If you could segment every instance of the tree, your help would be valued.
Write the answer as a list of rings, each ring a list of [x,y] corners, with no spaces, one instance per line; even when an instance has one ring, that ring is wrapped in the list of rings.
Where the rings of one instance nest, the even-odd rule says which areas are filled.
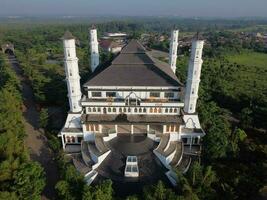
[[[170,189],[165,186],[162,181],[160,181],[154,186],[149,186],[144,188],[144,190],[143,195],[145,200],[172,200],[177,199],[177,198],[174,192]]]
[[[85,186],[83,194],[83,196],[82,200],[111,200],[113,199],[113,195],[112,182],[111,180],[105,180],[94,187],[86,186]]]
[[[68,182],[64,180],[62,180],[58,182],[57,183],[55,187],[55,188],[57,192],[57,196],[58,194],[59,199],[66,200],[73,200],[77,199],[73,196],[75,194],[72,194],[71,188]]]
[[[240,121],[241,127],[245,129],[246,128],[250,128],[248,127],[252,126],[253,119],[252,116],[252,111],[251,109],[246,107],[247,108],[243,108],[241,111],[240,117]]]
[[[239,146],[240,142],[242,142],[246,139],[247,135],[244,131],[238,128],[236,128],[232,133],[230,139],[230,149],[234,154],[235,156],[239,151]]]
[[[45,185],[45,174],[43,169],[38,162],[29,162],[27,163],[23,163],[15,174],[14,188],[16,192],[17,192],[20,199],[31,200],[40,199],[40,195]]]
[[[0,192],[0,200],[18,200],[18,198],[16,194],[14,193],[16,192]]]
[[[216,177],[215,173],[212,169],[211,166],[204,167],[199,164],[199,162],[194,162],[187,173],[184,175],[179,171],[177,171],[178,182],[177,189],[183,196],[186,199],[196,200],[201,199],[210,199],[214,196],[215,192],[216,191],[212,188],[212,184],[216,182]]]
[[[42,108],[39,115],[39,126],[42,128],[46,129],[48,124],[48,119],[49,115],[48,114],[48,110],[43,108]]]

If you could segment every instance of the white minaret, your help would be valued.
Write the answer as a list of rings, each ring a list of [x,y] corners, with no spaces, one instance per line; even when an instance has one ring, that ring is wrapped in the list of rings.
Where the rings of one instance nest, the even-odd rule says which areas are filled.
[[[64,57],[65,57],[64,62],[66,78],[67,85],[68,91],[69,104],[70,108],[70,112],[76,113],[81,111],[82,109],[80,104],[81,94],[80,83],[80,79],[78,65],[78,59],[76,56],[76,52],[75,39],[72,34],[68,31],[66,31],[63,37]]]
[[[99,53],[98,46],[97,33],[97,29],[93,27],[92,28],[90,31],[90,40],[91,56],[91,71],[93,72],[99,64]]]
[[[185,113],[189,113],[190,114],[195,113],[198,96],[198,92],[200,79],[202,63],[203,63],[202,57],[202,53],[204,42],[204,41],[199,39],[198,35],[198,33],[194,39],[193,39],[192,43],[190,61],[189,59],[189,64],[187,76],[186,91],[185,95],[184,108]]]
[[[169,64],[174,73],[176,72],[176,64],[177,56],[178,40],[179,30],[173,30],[171,36],[170,46],[169,53]]]

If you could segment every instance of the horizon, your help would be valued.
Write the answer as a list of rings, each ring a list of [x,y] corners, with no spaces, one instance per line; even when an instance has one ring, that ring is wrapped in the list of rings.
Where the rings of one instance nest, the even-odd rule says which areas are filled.
[[[102,17],[109,16],[116,17],[120,16],[131,17],[153,17],[157,16],[168,17],[195,18],[267,18],[267,1],[261,0],[249,1],[251,0],[236,0],[233,2],[230,0],[226,0],[222,2],[218,0],[204,0],[200,3],[195,0],[183,0],[179,2],[172,0],[165,2],[162,0],[147,0],[143,1],[139,0],[134,1],[118,0],[91,0],[88,2],[81,0],[74,1],[68,0],[46,0],[45,2],[41,1],[25,0],[3,0],[2,5],[0,8],[0,16],[19,16],[21,17],[26,16],[37,17],[62,16],[85,17]]]

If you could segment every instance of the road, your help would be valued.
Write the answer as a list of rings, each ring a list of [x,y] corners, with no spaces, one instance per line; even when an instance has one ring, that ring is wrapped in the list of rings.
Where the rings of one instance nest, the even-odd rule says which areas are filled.
[[[56,162],[54,160],[55,155],[50,149],[46,138],[39,129],[39,122],[38,124],[39,114],[37,110],[34,99],[33,91],[30,85],[25,76],[23,76],[23,72],[19,64],[14,56],[9,55],[9,61],[12,67],[16,73],[18,77],[21,82],[22,88],[22,93],[23,101],[25,108],[23,115],[25,119],[25,128],[27,136],[25,140],[25,145],[29,148],[30,154],[31,159],[40,163],[44,169],[46,174],[46,185],[42,194],[42,200],[55,199],[55,188],[54,190],[55,185],[59,179],[59,174]]]

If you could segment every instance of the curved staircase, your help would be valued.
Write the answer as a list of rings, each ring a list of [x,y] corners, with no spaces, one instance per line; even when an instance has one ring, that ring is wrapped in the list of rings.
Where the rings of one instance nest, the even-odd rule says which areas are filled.
[[[82,141],[81,144],[81,153],[80,155],[75,157],[73,155],[73,162],[77,170],[81,172],[85,177],[87,184],[91,184],[91,182],[95,179],[98,174],[96,170],[98,166],[102,163],[109,154],[111,151],[106,145],[104,140],[105,139],[103,138],[108,136],[101,134],[97,134],[94,141]]]
[[[153,150],[154,153],[164,166],[170,170],[165,174],[173,185],[176,185],[176,179],[177,181],[176,175],[174,171],[177,169],[184,173],[187,171],[191,163],[191,159],[190,155],[184,153],[184,146],[182,142],[180,141],[172,141],[169,133],[164,133],[166,134],[163,134],[160,140],[160,142],[157,148]]]

